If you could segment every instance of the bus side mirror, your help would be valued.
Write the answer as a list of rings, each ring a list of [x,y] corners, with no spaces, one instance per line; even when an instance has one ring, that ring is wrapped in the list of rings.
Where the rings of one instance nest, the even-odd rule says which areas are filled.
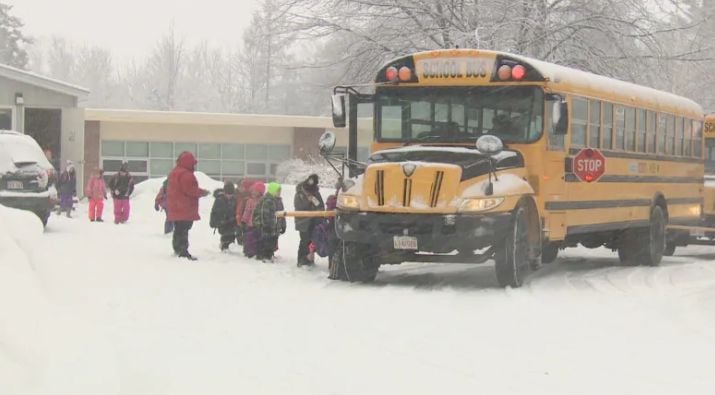
[[[332,94],[332,114],[334,127],[338,128],[342,128],[346,126],[345,98],[345,94]]]
[[[564,100],[560,100],[555,102],[553,106],[552,116],[552,120],[554,131],[554,135],[567,135],[568,117],[568,103]]]
[[[326,155],[330,154],[333,150],[335,146],[336,142],[336,137],[334,133],[330,131],[325,131],[321,136],[318,143],[321,155]]]

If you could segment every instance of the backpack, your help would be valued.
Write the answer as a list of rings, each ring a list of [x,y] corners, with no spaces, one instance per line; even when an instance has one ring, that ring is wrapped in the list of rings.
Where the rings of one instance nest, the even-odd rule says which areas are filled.
[[[314,227],[312,235],[312,240],[315,247],[315,252],[321,257],[328,257],[330,254],[330,233],[332,230],[330,229],[329,222],[325,220],[322,220]]]
[[[225,199],[221,196],[216,198],[212,207],[209,224],[211,228],[219,228],[222,224],[226,209]]]

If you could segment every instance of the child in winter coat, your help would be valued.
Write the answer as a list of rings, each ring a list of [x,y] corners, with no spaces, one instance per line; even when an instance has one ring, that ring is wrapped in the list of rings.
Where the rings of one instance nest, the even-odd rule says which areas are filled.
[[[235,216],[236,206],[235,186],[232,182],[228,181],[224,183],[224,188],[215,190],[214,195],[215,200],[210,215],[210,226],[215,229],[218,229],[220,236],[220,247],[221,251],[226,251],[231,243],[235,242],[236,236],[236,229],[237,225]]]
[[[68,160],[64,171],[59,177],[57,184],[57,188],[60,200],[60,205],[58,214],[65,212],[67,217],[71,217],[71,211],[73,210],[74,198],[76,194],[76,174],[73,163]]]
[[[174,225],[173,222],[168,219],[168,194],[167,192],[168,178],[164,180],[164,181],[160,189],[155,198],[155,203],[154,207],[156,211],[165,211],[164,234],[168,234],[173,232]]]
[[[103,222],[102,215],[103,215],[104,201],[107,197],[106,186],[103,177],[103,169],[96,169],[88,181],[85,190],[85,194],[88,198],[89,202],[89,218],[91,222]]]
[[[257,253],[257,258],[264,261],[272,261],[273,256],[277,245],[277,241],[280,233],[285,232],[285,227],[281,228],[275,214],[276,214],[281,188],[280,184],[272,182],[267,185],[267,192],[259,202],[253,214],[253,227],[259,233]]]
[[[253,215],[256,207],[260,201],[265,191],[265,184],[262,182],[256,182],[250,186],[250,192],[251,194],[244,207],[242,215],[241,222],[245,230],[244,237],[243,252],[246,257],[254,257],[257,253],[259,233],[253,226]]]
[[[242,223],[242,219],[245,206],[247,201],[250,196],[250,187],[255,181],[248,179],[242,179],[238,185],[238,189],[236,193],[236,210],[235,214],[237,226],[236,236],[237,244],[243,245],[245,229]]]

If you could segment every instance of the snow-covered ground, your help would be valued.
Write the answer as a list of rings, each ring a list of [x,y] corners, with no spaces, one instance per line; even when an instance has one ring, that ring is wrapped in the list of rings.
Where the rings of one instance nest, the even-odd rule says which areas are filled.
[[[617,256],[605,250],[572,249],[541,271],[523,289],[498,289],[491,266],[403,264],[382,269],[375,284],[363,285],[328,281],[325,259],[312,269],[300,269],[294,265],[297,235],[292,228],[281,238],[278,263],[266,264],[244,258],[234,246],[228,255],[218,252],[218,237],[207,226],[212,197],[201,199],[202,220],[190,232],[191,250],[200,260],[192,263],[172,256],[170,237],[162,234],[163,213],[153,212],[153,199],[160,182],[151,180],[137,186],[129,224],[113,225],[110,202],[105,209],[105,223],[90,223],[86,218],[86,204],[80,204],[73,219],[53,215],[44,234],[32,214],[0,207],[0,394],[312,394],[524,394],[712,394],[715,383],[715,247],[683,248],[657,268],[618,266]],[[286,187],[283,198],[291,208],[293,188]],[[201,186],[213,189],[218,184],[202,177]]]

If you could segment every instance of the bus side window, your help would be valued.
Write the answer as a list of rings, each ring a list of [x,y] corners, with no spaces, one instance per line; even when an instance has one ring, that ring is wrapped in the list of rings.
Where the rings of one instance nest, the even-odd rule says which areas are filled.
[[[553,151],[563,151],[565,146],[565,135],[556,135],[554,130],[554,126],[552,121],[553,107],[556,102],[550,100],[546,102],[546,129],[548,133],[547,136],[548,150]]]
[[[642,109],[637,110],[637,142],[638,148],[637,146],[637,151],[642,153],[646,152],[646,110]]]
[[[684,119],[684,125],[683,148],[683,156],[691,156],[692,134],[691,125],[692,127],[692,121],[688,119]]]
[[[683,118],[679,117],[675,117],[675,127],[674,150],[674,156],[681,156],[683,153]]]
[[[572,100],[571,134],[571,145],[574,147],[585,147],[587,135],[588,111],[588,102],[584,99],[574,97]]]
[[[591,100],[589,102],[590,113],[589,118],[589,147],[594,148],[600,148],[601,128],[601,101]]]
[[[602,110],[603,110],[603,116],[602,127],[603,139],[601,148],[606,149],[612,149],[612,141],[613,119],[613,104],[604,102]]]
[[[616,127],[615,140],[613,146],[614,149],[622,150],[624,149],[625,127],[625,110],[623,106],[617,105],[616,104],[614,113],[615,117],[615,129]]]
[[[693,145],[694,147],[693,152],[693,156],[700,158],[702,154],[702,122],[693,121]]]
[[[657,141],[658,141],[657,146],[657,154],[663,154],[667,151],[665,149],[666,143],[666,132],[667,118],[666,114],[658,113],[658,129],[657,134],[658,132]]]
[[[631,107],[626,107],[625,110],[625,147],[624,147],[626,151],[635,152],[636,150],[636,136],[635,113],[635,109]]]
[[[646,123],[647,143],[647,151],[645,152],[652,153],[656,153],[656,131],[657,127],[656,124],[656,113],[652,111],[647,111],[646,117],[647,119]]]
[[[671,115],[666,115],[666,139],[665,150],[666,155],[673,155],[673,148],[675,133],[675,126],[674,117]]]

